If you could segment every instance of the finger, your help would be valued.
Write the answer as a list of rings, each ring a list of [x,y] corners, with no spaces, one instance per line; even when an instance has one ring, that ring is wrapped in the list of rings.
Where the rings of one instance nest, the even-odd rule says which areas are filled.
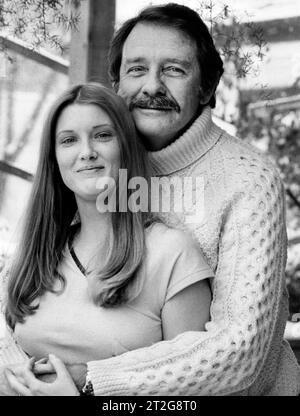
[[[26,385],[32,390],[37,388],[37,386],[40,382],[29,368],[25,368],[23,371],[22,376]]]
[[[44,363],[35,363],[33,370],[34,374],[45,374],[52,373],[55,371],[53,365],[48,361],[49,362],[42,364]]]
[[[44,383],[37,378],[33,373],[30,368],[31,363],[28,363],[23,369],[21,375],[22,379],[21,380],[17,378],[19,382],[21,382],[23,386],[24,386],[30,390],[31,395],[41,395],[41,392],[44,385]]]
[[[34,364],[34,357],[32,357],[32,358],[22,365],[16,367],[11,369],[12,373],[15,375],[19,382],[20,382],[31,390],[36,389],[38,386],[39,381],[35,376],[32,371],[32,368]]]
[[[40,359],[36,361],[35,360],[35,364],[44,364],[48,362],[48,358],[46,357],[44,357]]]
[[[57,380],[57,375],[54,371],[54,373],[50,373],[42,374],[37,375],[38,380],[44,383],[52,383]]]
[[[27,367],[31,372],[34,366],[35,361],[35,357],[32,357],[28,360],[26,368]]]
[[[53,366],[56,373],[57,373],[57,377],[64,376],[69,378],[72,379],[66,367],[62,361],[57,357],[52,354],[49,354],[49,360]]]
[[[31,371],[30,368],[31,370],[34,360],[34,358],[31,358],[22,363],[14,365],[13,365],[6,367],[23,383],[24,381],[23,376],[25,371]]]
[[[16,377],[20,377],[22,378],[25,372],[31,372],[34,362],[34,357],[32,357],[25,362],[17,365],[7,366]]]
[[[4,372],[5,375],[8,383],[11,388],[17,393],[23,396],[31,396],[33,395],[29,389],[21,383],[15,375],[9,369],[5,369]]]

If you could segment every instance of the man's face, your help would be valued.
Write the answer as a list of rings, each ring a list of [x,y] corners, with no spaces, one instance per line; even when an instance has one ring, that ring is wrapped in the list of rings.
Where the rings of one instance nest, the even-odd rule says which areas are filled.
[[[195,115],[199,107],[200,101],[200,70],[196,55],[196,45],[191,39],[181,32],[170,27],[139,23],[135,26],[124,43],[120,73],[120,80],[118,93],[124,98],[132,113],[138,130],[145,140],[147,147],[151,150],[158,150],[170,144]]]

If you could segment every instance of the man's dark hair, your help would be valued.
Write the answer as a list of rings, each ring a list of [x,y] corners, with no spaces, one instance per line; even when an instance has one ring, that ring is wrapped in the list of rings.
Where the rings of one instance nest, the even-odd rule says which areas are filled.
[[[153,24],[161,26],[167,26],[182,32],[195,42],[197,47],[197,57],[201,73],[201,89],[205,92],[212,92],[212,95],[207,104],[214,108],[216,103],[215,96],[215,89],[224,70],[222,60],[214,45],[214,43],[207,27],[198,14],[198,13],[188,7],[173,3],[169,4],[149,7],[141,11],[137,16],[126,21],[119,29],[112,40],[109,55],[109,73],[110,79],[114,87],[117,88],[119,83],[121,61],[124,43],[132,30],[138,23]]]

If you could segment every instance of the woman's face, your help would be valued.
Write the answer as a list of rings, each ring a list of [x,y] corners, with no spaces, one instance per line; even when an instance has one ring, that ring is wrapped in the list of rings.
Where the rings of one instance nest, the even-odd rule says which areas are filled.
[[[74,192],[76,199],[81,199],[91,201],[95,201],[100,192],[99,189],[99,183],[102,177],[102,185],[106,177],[112,178],[116,183],[120,166],[120,149],[116,131],[114,126],[110,118],[106,112],[96,105],[92,104],[71,104],[64,109],[59,117],[57,122],[55,143],[56,157],[62,179],[65,185]]]

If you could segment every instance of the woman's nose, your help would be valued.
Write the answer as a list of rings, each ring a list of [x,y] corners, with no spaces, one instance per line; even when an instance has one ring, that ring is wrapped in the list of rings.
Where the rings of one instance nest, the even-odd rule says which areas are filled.
[[[83,142],[80,151],[80,159],[83,160],[93,160],[97,159],[98,155],[98,153],[95,149],[92,144],[89,140]]]

